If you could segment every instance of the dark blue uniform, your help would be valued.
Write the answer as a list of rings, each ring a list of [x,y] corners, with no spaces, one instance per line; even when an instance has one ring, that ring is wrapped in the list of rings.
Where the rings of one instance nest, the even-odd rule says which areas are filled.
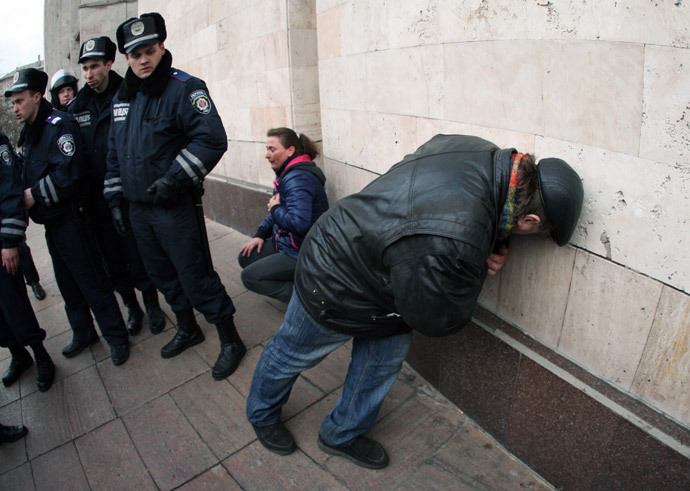
[[[124,99],[122,87],[113,101],[111,126],[104,193],[112,207],[121,205],[123,196],[130,204],[129,219],[147,271],[157,288],[163,292],[173,311],[178,312],[194,308],[202,312],[209,323],[217,324],[232,317],[235,309],[218,276],[202,252],[207,248],[195,207],[193,195],[199,188],[204,177],[217,163],[227,148],[227,137],[220,118],[203,81],[173,68],[155,93],[141,91]],[[185,190],[175,206],[166,208],[153,204],[153,195],[146,191],[156,180],[166,176]]]
[[[134,239],[131,235],[127,237],[120,236],[113,227],[109,207],[103,195],[103,185],[106,172],[106,162],[108,143],[108,137],[111,121],[111,109],[112,99],[120,86],[122,79],[116,72],[110,70],[108,87],[103,94],[98,94],[86,84],[80,91],[70,109],[79,125],[82,138],[88,183],[88,190],[86,206],[92,219],[92,226],[110,278],[116,291],[124,296],[132,291],[135,287],[142,291],[149,291],[155,288],[147,275]]]
[[[0,266],[0,346],[6,347],[21,346],[42,342],[46,335],[45,331],[40,328],[29,300],[22,278],[21,263],[20,269],[12,276],[5,267]],[[13,249],[24,241],[27,222],[23,201],[23,190],[20,170],[16,157],[8,139],[4,134],[0,132],[0,239],[2,243],[2,249]]]
[[[76,338],[83,340],[90,339],[94,330],[90,309],[92,310],[103,336],[112,347],[127,344],[128,334],[110,284],[96,256],[97,247],[92,234],[78,217],[76,200],[84,192],[83,181],[79,177],[83,171],[82,156],[82,143],[79,129],[73,117],[66,113],[51,109],[47,101],[42,100],[36,119],[28,128],[23,148],[25,162],[23,179],[25,188],[30,188],[35,204],[29,210],[29,215],[35,222],[44,224],[49,252],[52,258],[57,283],[65,303],[65,311]]]

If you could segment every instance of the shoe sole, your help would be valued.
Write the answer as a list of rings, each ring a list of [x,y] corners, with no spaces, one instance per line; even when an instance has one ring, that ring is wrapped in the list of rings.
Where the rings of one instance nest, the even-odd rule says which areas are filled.
[[[357,459],[345,452],[339,450],[333,447],[328,446],[319,438],[317,443],[320,449],[326,453],[331,455],[344,457],[352,462],[357,465],[368,469],[379,470],[385,468],[389,463],[382,464],[371,464]]]
[[[202,335],[201,337],[188,344],[181,350],[171,353],[163,354],[163,352],[161,352],[161,357],[165,359],[169,359],[179,355],[188,349],[203,342],[206,338]]]
[[[86,349],[87,348],[94,345],[98,343],[100,337],[96,336],[95,338],[84,345],[78,351],[67,354],[64,352],[62,352],[62,355],[67,358],[72,358],[76,356]]]

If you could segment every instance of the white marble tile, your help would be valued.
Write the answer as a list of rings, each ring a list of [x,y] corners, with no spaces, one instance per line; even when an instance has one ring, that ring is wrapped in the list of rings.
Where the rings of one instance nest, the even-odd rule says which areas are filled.
[[[317,44],[317,33],[316,29],[297,29],[293,28],[289,32],[290,65],[293,67],[301,67],[314,66],[318,63]]]
[[[334,8],[344,3],[350,2],[352,0],[316,0],[315,10],[316,10],[317,15]]]
[[[340,57],[341,51],[340,47],[341,41],[340,30],[341,32],[341,10],[338,6],[318,14],[317,19],[317,30],[318,60]]]
[[[287,8],[288,24],[291,29],[314,29],[316,26],[316,4],[315,0],[287,0]]]
[[[441,13],[438,0],[403,0],[396,4],[392,4],[393,8],[388,8],[388,34],[389,48],[411,47],[438,44],[439,40],[439,21]]]
[[[648,159],[671,164],[676,164],[690,170],[690,49],[645,46],[644,110],[639,156]]]
[[[443,69],[442,46],[399,49],[393,49],[367,54],[365,58],[366,68],[366,92],[367,96],[366,107],[371,111],[425,117],[441,117],[443,113]]]
[[[335,109],[366,110],[366,95],[365,86],[366,80],[365,55],[350,56],[319,61],[319,79],[320,99],[323,109]]]
[[[512,239],[507,262],[502,271],[496,312],[502,318],[518,327],[548,347],[555,349],[561,333],[572,275],[575,256],[575,249],[571,247],[559,247],[548,237],[517,236]]]
[[[348,160],[348,164],[379,174],[385,173],[389,168],[415,149],[415,118],[405,116],[359,111],[351,111],[351,142],[353,155],[352,159]]]
[[[350,118],[350,111],[346,110],[330,109],[322,109],[321,110],[324,155],[333,160],[345,163],[351,160],[354,156],[352,152]]]
[[[576,245],[625,265],[658,280],[686,291],[690,291],[690,242],[687,232],[690,204],[690,173],[685,169],[627,155],[550,139],[537,138],[536,157],[559,157],[569,162],[582,178],[585,192],[585,201],[577,230],[571,241]]]
[[[324,158],[324,170],[327,177],[326,188],[328,198],[331,205],[340,199],[351,194],[358,192],[379,175],[368,171],[350,166],[346,164],[328,158]]]
[[[586,252],[578,250],[575,259],[575,264],[562,333],[558,345],[558,350],[596,375],[628,391],[631,385],[649,335],[662,288],[660,283]]]
[[[542,70],[544,132],[538,134],[550,137],[635,155],[639,144],[642,113],[642,91],[644,52],[642,45],[623,43],[544,41],[541,45],[543,59]]]
[[[387,49],[389,45],[388,36],[388,17],[387,10],[391,4],[383,3],[377,0],[359,0],[355,2],[348,2],[341,5],[341,36],[346,42],[341,43],[341,56]]]
[[[515,148],[519,151],[525,153],[534,151],[534,144],[535,136],[532,134],[512,131],[483,126],[461,123],[439,119],[417,118],[417,122],[415,135],[417,148],[437,134],[462,134],[478,136],[492,142],[502,148]]]
[[[315,65],[306,67],[293,67],[290,71],[291,83],[290,87],[292,91],[291,98],[293,106],[299,106],[315,104],[319,104],[318,67]]]
[[[259,177],[259,170],[266,161],[263,158],[265,143],[229,140],[228,145],[228,149],[222,160],[225,177],[237,179],[248,182],[267,185],[268,180],[261,181]]]
[[[690,353],[690,299],[688,295],[668,287],[664,287],[661,296],[652,329],[633,383],[632,392],[654,406],[670,415],[685,425],[690,426]]]
[[[445,78],[444,87],[445,119],[472,124],[539,134],[543,134],[544,129],[542,73],[540,67],[541,51],[546,48],[542,43],[530,41],[493,41],[444,45],[443,49],[444,71]]]
[[[524,2],[517,0],[493,0],[489,2],[485,0],[467,0],[460,2],[453,0],[440,0],[437,2],[439,13],[439,38],[442,43],[451,43],[467,41],[497,40],[504,39],[517,40],[526,38],[527,26],[524,20],[529,9],[538,8],[531,2]]]

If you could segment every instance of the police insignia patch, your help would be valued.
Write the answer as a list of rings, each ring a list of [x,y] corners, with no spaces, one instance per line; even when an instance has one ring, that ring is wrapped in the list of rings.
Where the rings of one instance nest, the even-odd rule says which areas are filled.
[[[87,52],[91,51],[94,49],[95,45],[95,41],[92,39],[90,40],[88,40],[85,46],[85,47],[84,51]]]
[[[130,30],[131,34],[136,37],[137,36],[141,35],[144,31],[145,30],[144,23],[140,21],[137,21],[131,25]]]
[[[195,90],[190,96],[190,100],[192,104],[197,111],[202,114],[208,114],[211,109],[211,102],[205,90]]]
[[[67,134],[61,136],[58,140],[58,146],[60,150],[64,155],[69,157],[74,155],[75,149],[74,139],[71,134]]]
[[[16,83],[18,81],[19,77],[19,73],[18,71],[16,72],[15,73],[13,77],[13,83]]]
[[[0,145],[0,162],[1,162],[5,165],[10,165],[11,163],[11,157],[10,150],[8,146],[9,145]]]

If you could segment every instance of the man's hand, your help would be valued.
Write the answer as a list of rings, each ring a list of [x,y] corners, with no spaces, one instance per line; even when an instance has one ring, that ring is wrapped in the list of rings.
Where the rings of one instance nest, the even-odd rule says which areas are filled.
[[[124,237],[128,236],[130,231],[128,226],[124,219],[123,214],[121,208],[117,207],[113,207],[111,210],[112,222],[114,227],[118,234]]]
[[[502,245],[498,253],[492,253],[489,257],[487,261],[489,267],[488,271],[488,275],[495,276],[503,267],[507,259],[508,253],[508,248],[504,245]]]
[[[35,201],[31,193],[31,190],[32,189],[28,188],[24,190],[24,195],[23,199],[26,211],[27,210],[29,210],[35,203]]]
[[[147,193],[154,195],[154,204],[167,208],[174,206],[177,202],[181,194],[181,189],[177,183],[172,179],[166,176],[165,176],[155,181],[147,190]]]
[[[10,275],[15,275],[18,269],[19,265],[19,258],[18,247],[10,248],[9,249],[3,248],[1,252],[2,260],[2,264],[6,269]]]
[[[272,208],[272,207],[276,205],[280,205],[280,197],[279,193],[277,193],[271,197],[268,202],[267,207],[269,214]]]
[[[258,250],[256,251],[260,253],[265,241],[263,238],[255,237],[241,248],[241,255],[248,257],[255,248]]]

